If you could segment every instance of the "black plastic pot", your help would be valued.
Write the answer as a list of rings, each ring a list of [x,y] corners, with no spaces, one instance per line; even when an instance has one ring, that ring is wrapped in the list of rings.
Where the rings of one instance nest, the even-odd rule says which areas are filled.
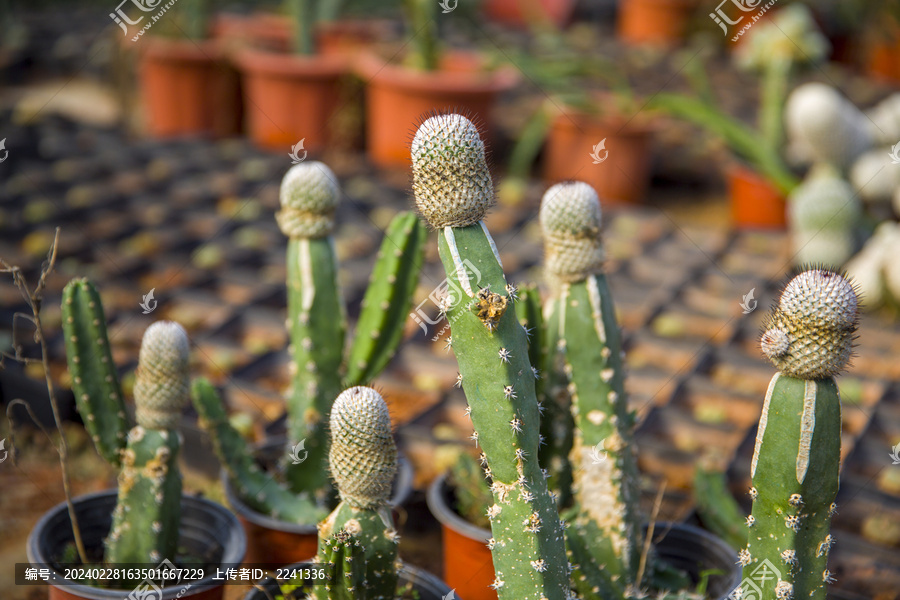
[[[246,549],[246,537],[237,519],[223,506],[202,498],[183,495],[179,546],[185,548],[188,553],[204,558],[209,564],[233,566],[242,562]],[[64,549],[74,541],[67,505],[64,501],[45,513],[32,530],[27,542],[27,557],[33,565],[52,565],[59,560]],[[101,548],[112,524],[112,515],[117,499],[116,489],[77,497],[73,501],[83,540],[88,552]],[[49,600],[87,599],[94,600],[122,600],[131,590],[104,589],[73,583],[50,587]],[[189,589],[183,592],[185,584],[162,588],[163,596],[158,600],[172,600],[177,597],[195,600],[221,600],[225,588],[211,576],[192,583]]]
[[[723,574],[709,576],[707,595],[711,598],[725,600],[741,582],[741,569],[735,551],[723,540],[703,529],[682,523],[657,522],[654,529],[653,542],[655,553],[660,560],[688,574],[694,582],[699,582],[701,571],[718,570]],[[491,590],[482,591],[480,584],[470,593],[465,587],[475,581],[492,581],[494,576],[490,561],[490,553],[484,544],[491,536],[490,530],[478,527],[461,518],[453,509],[454,494],[444,475],[440,475],[430,486],[427,493],[427,501],[430,511],[441,524],[444,541],[444,556],[445,578],[459,572],[459,581],[447,581],[468,599],[496,597]]]
[[[419,600],[443,600],[453,590],[445,583],[432,574],[413,566],[404,563],[400,566],[400,585],[413,583],[413,591],[418,593]],[[262,587],[273,597],[279,590],[277,582],[271,578],[266,578],[257,584]],[[247,593],[243,600],[270,600],[262,590],[254,589]],[[310,560],[290,565],[285,569],[309,567],[314,564]],[[294,598],[302,598],[311,590],[301,589],[295,594]],[[455,595],[456,600],[463,600],[461,596]]]
[[[248,538],[247,562],[285,565],[298,562],[316,553],[318,544],[317,524],[303,525],[281,521],[259,512],[248,506],[241,500],[229,480],[227,472],[223,469],[221,475],[226,498],[228,503],[244,527]],[[398,472],[394,483],[391,504],[398,507],[406,502],[412,492],[413,470],[410,462],[400,455],[398,461]],[[287,447],[286,438],[275,438],[267,441],[256,448],[257,462],[266,470],[274,468]]]

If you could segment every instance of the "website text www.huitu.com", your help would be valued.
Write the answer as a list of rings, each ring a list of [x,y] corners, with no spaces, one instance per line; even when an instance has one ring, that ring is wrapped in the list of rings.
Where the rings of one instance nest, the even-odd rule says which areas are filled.
[[[143,15],[133,20],[123,11],[122,6],[130,2],[128,0],[124,0],[119,5],[114,12],[109,15],[112,20],[121,28],[126,36],[129,35],[129,25],[140,25],[147,17],[147,21],[143,25],[131,39],[132,43],[138,41],[156,22],[160,20],[163,16],[179,0],[170,0],[161,6],[161,0],[130,0],[131,3],[141,11],[147,13],[158,8],[157,12],[152,15]]]
[[[742,25],[740,29],[732,36],[731,41],[735,42],[761,18],[779,0],[770,0],[764,4],[759,0],[722,0],[716,8],[716,10],[709,15],[712,20],[722,28],[724,35],[729,35],[729,26]],[[732,4],[740,11],[739,15],[736,19],[732,19],[729,15],[722,7],[726,4],[730,6]],[[754,15],[748,15],[752,11],[756,11]],[[749,21],[745,21],[749,16]]]

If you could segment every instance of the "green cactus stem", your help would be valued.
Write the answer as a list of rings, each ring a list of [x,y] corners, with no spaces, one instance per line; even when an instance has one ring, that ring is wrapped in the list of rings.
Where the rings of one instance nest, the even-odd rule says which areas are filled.
[[[413,189],[418,210],[430,226],[438,230],[439,253],[450,284],[467,296],[446,310],[452,329],[451,344],[458,362],[462,385],[468,401],[476,440],[483,450],[492,485],[494,503],[488,511],[493,536],[490,542],[496,574],[493,586],[501,600],[561,600],[570,596],[562,523],[538,461],[540,412],[535,392],[535,371],[529,361],[526,334],[510,306],[516,302],[516,289],[507,284],[493,239],[482,220],[493,199],[493,187],[485,159],[484,146],[474,124],[458,114],[432,116],[420,126],[412,142]],[[478,270],[478,285],[473,268]]]
[[[340,504],[319,527],[319,549],[317,561],[329,564],[327,584],[314,587],[313,597],[319,600],[394,600],[398,579],[397,548],[399,539],[388,504],[392,483],[397,471],[397,450],[393,439],[388,408],[382,397],[373,388],[353,387],[342,393],[334,402],[330,423],[332,442],[329,454],[331,470],[341,498]]]
[[[209,433],[217,456],[228,473],[231,483],[246,503],[252,508],[280,520],[300,524],[313,524],[326,516],[326,511],[318,506],[307,494],[295,494],[258,466],[253,458],[253,454],[246,441],[230,423],[223,404],[212,384],[203,377],[194,381],[192,387],[192,400],[199,417],[201,427]]]
[[[134,391],[137,423],[128,434],[126,447],[122,452],[122,466],[118,479],[118,497],[111,530],[106,540],[105,560],[110,563],[157,563],[164,559],[175,560],[179,531],[182,483],[177,463],[181,442],[177,427],[179,417],[189,397],[189,342],[184,329],[176,323],[163,321],[152,324],[145,332],[140,351]]]
[[[624,588],[639,586],[637,579],[642,545],[641,524],[639,512],[640,484],[632,437],[634,417],[629,413],[624,385],[624,365],[621,335],[606,277],[602,271],[604,256],[600,234],[601,212],[597,193],[584,182],[557,184],[545,193],[540,213],[545,242],[545,260],[548,277],[555,285],[549,319],[556,328],[556,350],[562,357],[575,425],[571,457],[576,516],[567,533],[570,538],[579,538],[570,547],[581,546],[586,552],[573,552],[574,581],[580,590],[583,573],[602,570],[609,580]]]
[[[292,359],[292,380],[287,399],[289,441],[294,444],[304,440],[307,458],[301,469],[285,463],[287,480],[293,492],[309,492],[324,504],[331,488],[327,473],[327,434],[325,422],[333,400],[341,391],[342,363],[346,325],[345,309],[338,283],[338,270],[333,237],[334,215],[340,195],[336,177],[326,165],[315,160],[294,165],[285,176],[280,189],[281,210],[277,215],[278,225],[289,239],[287,251],[287,272],[288,326]]]
[[[826,566],[833,538],[829,532],[839,480],[841,420],[840,397],[834,378],[845,368],[850,357],[858,319],[857,297],[852,285],[841,274],[815,268],[798,274],[785,288],[761,338],[761,349],[779,371],[770,382],[763,406],[751,465],[753,509],[748,519],[749,543],[739,555],[745,578],[759,585],[761,598],[825,600],[828,585],[833,579]],[[753,577],[764,568],[776,574],[767,578]]]
[[[123,398],[111,352],[107,331],[106,321],[100,296],[93,284],[85,279],[77,279],[69,282],[63,290],[61,310],[68,368],[78,411],[82,417],[86,429],[100,455],[115,467],[120,466],[120,452],[125,446],[128,427]]]

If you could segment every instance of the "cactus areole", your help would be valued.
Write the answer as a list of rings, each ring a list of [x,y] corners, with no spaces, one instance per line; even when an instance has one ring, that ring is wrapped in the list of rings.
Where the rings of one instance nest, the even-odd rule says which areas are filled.
[[[493,201],[493,190],[482,141],[474,124],[460,114],[435,115],[422,123],[411,144],[414,199],[421,215],[438,233],[439,253],[450,283],[463,291],[464,298],[445,309],[452,328],[451,345],[458,362],[462,385],[468,401],[477,443],[482,447],[491,479],[494,503],[488,511],[493,536],[490,541],[496,576],[493,586],[501,600],[562,600],[570,597],[566,552],[562,523],[538,460],[540,414],[535,392],[535,373],[529,361],[526,333],[512,309],[516,300],[515,288],[506,282],[496,245],[482,219]]]
[[[788,283],[768,320],[761,341],[762,353],[779,369],[769,384],[762,411],[751,465],[753,509],[747,523],[750,529],[748,547],[739,553],[745,579],[750,578],[761,585],[763,598],[824,600],[832,577],[826,566],[833,538],[829,531],[839,484],[841,417],[839,392],[834,379],[848,364],[858,321],[857,295],[852,285],[840,273],[814,268],[799,274]],[[753,577],[763,567],[776,575],[765,578]]]

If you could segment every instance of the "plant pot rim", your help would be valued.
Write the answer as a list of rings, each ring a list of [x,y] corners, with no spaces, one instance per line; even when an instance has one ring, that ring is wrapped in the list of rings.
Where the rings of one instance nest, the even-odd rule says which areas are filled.
[[[219,564],[238,565],[243,561],[247,546],[247,538],[242,526],[234,514],[225,507],[206,498],[182,493],[182,507],[187,502],[207,511],[221,515],[228,523],[227,540],[223,545],[223,554]],[[44,555],[39,543],[39,535],[59,513],[66,513],[68,519],[68,503],[63,501],[46,511],[31,530],[26,543],[26,554],[28,561],[32,564],[51,566],[54,559]],[[126,589],[99,588],[72,582],[58,587],[62,590],[81,597],[108,600],[121,600],[123,591],[130,592]],[[72,498],[73,505],[88,505],[97,500],[112,497],[114,503],[118,495],[118,489],[113,488],[86,494]],[[223,585],[214,579],[214,574],[191,583],[192,594],[218,587]],[[175,586],[163,587],[163,600],[168,600],[176,596],[165,597],[167,590],[174,594],[183,587],[183,583]],[[61,574],[56,573],[58,580],[67,581]]]
[[[399,573],[402,582],[404,574],[407,582],[425,588],[424,590],[418,590],[440,595],[443,599],[444,595],[452,591],[446,583],[435,575],[419,567],[417,567],[399,559],[400,566]],[[315,556],[311,558],[282,567],[282,570],[289,570],[295,568],[301,568],[307,565],[315,564]],[[257,582],[258,586],[264,588],[270,585],[274,581],[272,577],[267,577]],[[251,600],[259,589],[255,589],[248,592],[243,600]]]
[[[156,37],[151,36],[137,49],[146,57],[162,60],[203,63],[219,61],[225,59],[225,53],[220,42],[214,39],[207,39],[195,41],[191,40]]]
[[[255,510],[242,501],[231,484],[227,469],[221,468],[220,475],[226,499],[229,505],[238,516],[255,525],[268,529],[303,535],[317,534],[317,524],[300,524],[279,520]],[[389,504],[393,506],[399,506],[406,502],[412,490],[412,483],[414,476],[412,465],[402,454],[398,454],[398,468],[394,493]],[[282,446],[286,443],[286,438],[274,438],[263,441],[254,448],[255,454],[265,450]]]
[[[233,58],[235,63],[242,71],[260,75],[288,77],[310,77],[333,78],[341,76],[348,72],[348,62],[345,57],[330,55],[302,55],[255,48],[242,48],[234,51]]]
[[[360,77],[366,79],[369,85],[385,85],[404,88],[415,91],[437,94],[470,93],[498,93],[512,88],[519,80],[517,73],[511,68],[501,67],[493,71],[486,71],[474,67],[482,63],[481,55],[469,51],[449,50],[444,53],[445,59],[456,60],[473,65],[472,69],[424,71],[393,63],[374,51],[363,51],[354,63],[355,69]]]
[[[590,112],[567,105],[564,105],[555,115],[552,126],[559,127],[581,129],[582,125],[613,130],[615,136],[640,137],[646,137],[651,135],[658,129],[654,116],[641,116],[641,112],[629,117],[616,112]]]
[[[441,474],[433,480],[426,493],[426,503],[433,516],[443,525],[464,536],[487,543],[491,537],[491,531],[473,524],[463,518],[447,503],[445,495],[450,489],[447,472]]]

